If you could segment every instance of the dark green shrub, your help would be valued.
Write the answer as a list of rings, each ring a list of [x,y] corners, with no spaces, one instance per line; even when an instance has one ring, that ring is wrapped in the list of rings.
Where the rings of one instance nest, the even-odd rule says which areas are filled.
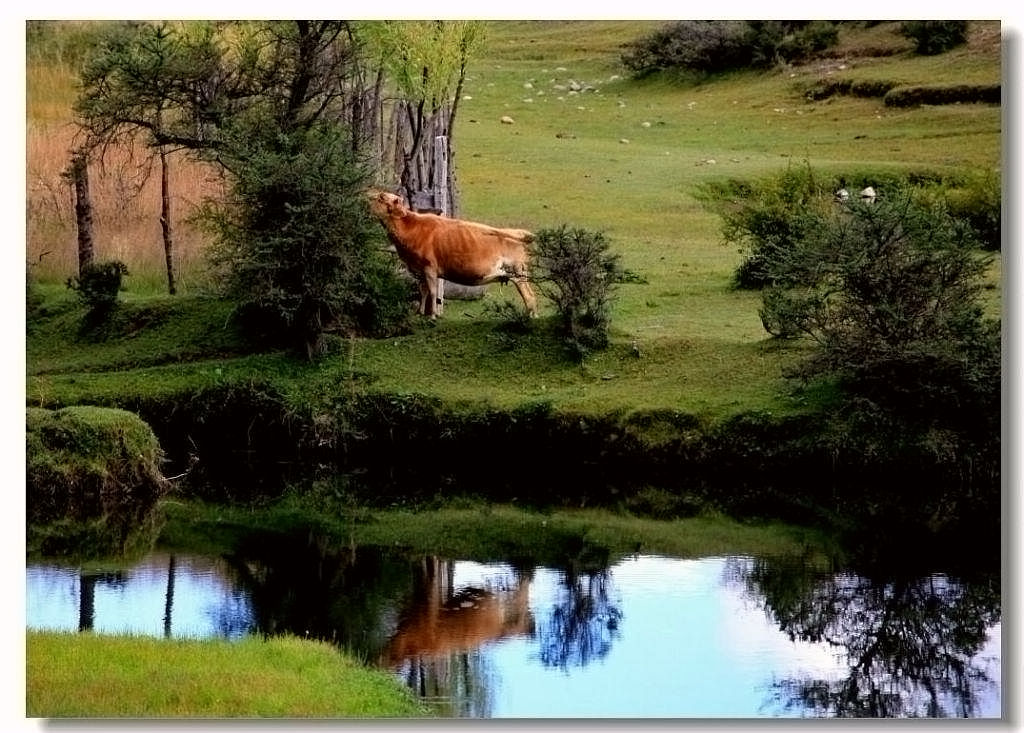
[[[700,73],[715,73],[732,70],[769,68],[781,60],[789,62],[802,60],[834,44],[838,38],[836,26],[829,21],[727,20],[688,20],[671,23],[627,45],[621,62],[638,77],[659,71],[672,70]]]
[[[767,178],[752,185],[748,193],[738,204],[720,208],[724,223],[723,233],[727,241],[739,245],[744,258],[734,276],[735,286],[746,289],[757,289],[773,283],[782,271],[773,267],[773,262],[793,248],[794,244],[816,235],[823,227],[823,219],[832,213],[832,186],[827,186],[825,181],[816,177],[809,167],[793,167],[775,177]]]
[[[949,50],[966,42],[967,34],[967,21],[961,20],[914,20],[901,23],[898,33],[914,42],[916,53],[923,55],[935,55]]]
[[[891,80],[861,80],[839,79],[822,79],[817,82],[804,93],[805,97],[813,102],[836,95],[846,95],[863,98],[884,97],[889,91],[898,86],[899,82]]]
[[[899,82],[891,80],[857,80],[851,84],[849,92],[851,96],[865,98],[883,97],[891,90],[899,85]]]
[[[91,313],[95,314],[108,312],[115,304],[122,286],[122,278],[129,273],[127,268],[121,261],[91,262],[82,268],[77,278],[69,278],[67,282],[68,287],[77,291],[80,298],[89,308]]]
[[[311,358],[325,351],[325,333],[388,335],[403,327],[408,314],[407,289],[380,246],[380,229],[370,215],[363,196],[369,173],[352,152],[350,138],[342,128],[325,122],[276,134],[272,125],[251,124],[231,135],[222,157],[231,157],[232,187],[226,204],[205,211],[205,219],[216,235],[211,257],[227,292],[240,303],[239,312],[253,334],[273,345],[286,345]]]
[[[823,79],[814,83],[804,94],[805,98],[811,101],[817,101],[837,95],[842,95],[849,94],[853,82],[848,79]]]
[[[797,242],[787,256],[774,261],[771,274],[775,282],[788,284],[765,295],[765,320],[777,330],[807,334],[819,348],[794,374],[804,379],[825,375],[839,380],[847,392],[915,423],[989,424],[988,409],[998,414],[999,346],[991,324],[983,319],[978,300],[989,258],[980,254],[973,234],[963,221],[951,216],[942,202],[927,202],[909,192],[894,192],[872,204],[858,201],[845,206],[843,215],[823,222],[822,235]]]
[[[983,249],[994,251],[1001,250],[1001,224],[1002,202],[1000,176],[996,173],[990,172],[973,178],[966,182],[964,186],[951,188],[946,191],[945,200],[951,215],[968,223],[974,232]]]
[[[538,232],[534,248],[534,277],[541,292],[555,304],[565,341],[577,358],[581,359],[593,350],[607,347],[614,290],[621,274],[619,256],[609,252],[609,242],[603,233],[587,231],[579,228],[570,229],[564,225],[557,229],[545,229]]]
[[[629,44],[622,58],[624,65],[638,76],[673,68],[702,72],[714,72],[747,66],[750,56],[743,48],[746,26],[742,21],[678,21],[662,28],[647,36]]]
[[[782,38],[777,44],[777,53],[784,61],[791,63],[805,60],[824,50],[833,46],[838,42],[838,26],[832,21],[812,21],[804,27],[797,29]]]

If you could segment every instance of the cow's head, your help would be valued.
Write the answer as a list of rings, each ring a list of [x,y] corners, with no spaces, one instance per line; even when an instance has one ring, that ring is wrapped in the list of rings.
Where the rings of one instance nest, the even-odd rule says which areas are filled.
[[[383,219],[404,214],[407,210],[401,197],[395,194],[379,189],[372,188],[367,190],[366,194],[369,201],[371,212],[378,218]]]

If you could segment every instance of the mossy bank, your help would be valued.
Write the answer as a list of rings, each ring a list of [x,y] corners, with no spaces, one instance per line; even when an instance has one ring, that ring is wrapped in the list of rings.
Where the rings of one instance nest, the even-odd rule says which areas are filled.
[[[146,423],[133,413],[118,409],[75,405],[55,411],[29,407],[26,412],[27,456],[27,477],[26,496],[29,551],[68,555],[101,551],[116,554],[151,545],[159,530],[158,502],[171,487],[160,471],[163,454],[156,437]]]
[[[418,507],[464,498],[539,508],[605,507],[658,518],[688,517],[711,511],[739,518],[762,518],[835,528],[870,527],[883,535],[887,526],[929,533],[998,526],[999,478],[998,446],[957,444],[948,435],[929,440],[890,434],[883,425],[873,432],[845,432],[819,414],[748,412],[712,423],[673,409],[587,413],[559,410],[541,402],[504,410],[479,403],[452,404],[424,396],[352,391],[339,384],[327,399],[297,401],[271,379],[213,385],[156,395],[126,393],[102,402],[135,412],[153,428],[166,455],[165,473],[186,475],[176,483],[176,496],[228,504],[267,503],[293,491],[328,492],[350,504],[372,507]]]

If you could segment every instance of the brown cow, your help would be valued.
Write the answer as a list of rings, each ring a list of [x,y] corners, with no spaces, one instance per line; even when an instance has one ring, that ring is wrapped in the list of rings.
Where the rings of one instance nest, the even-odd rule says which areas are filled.
[[[534,236],[526,230],[497,228],[485,224],[412,211],[398,195],[373,189],[368,194],[372,213],[380,220],[398,255],[420,282],[421,300],[419,310],[421,314],[435,318],[438,310],[439,279],[443,279],[464,285],[481,285],[496,281],[504,282],[510,280],[514,283],[530,315],[536,316],[536,299],[528,280],[528,259],[527,244]]]

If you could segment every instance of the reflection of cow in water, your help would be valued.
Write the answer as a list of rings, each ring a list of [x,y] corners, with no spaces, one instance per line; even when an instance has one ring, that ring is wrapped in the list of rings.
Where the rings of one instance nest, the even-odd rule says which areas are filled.
[[[512,636],[531,634],[534,622],[528,608],[530,577],[518,577],[511,583],[487,584],[486,588],[470,587],[458,589],[453,588],[454,565],[451,561],[430,557],[423,560],[422,572],[417,573],[417,586],[413,599],[400,620],[397,630],[384,651],[382,661],[390,667],[400,666],[405,660],[432,660],[444,658],[454,653],[472,651],[484,643]]]

